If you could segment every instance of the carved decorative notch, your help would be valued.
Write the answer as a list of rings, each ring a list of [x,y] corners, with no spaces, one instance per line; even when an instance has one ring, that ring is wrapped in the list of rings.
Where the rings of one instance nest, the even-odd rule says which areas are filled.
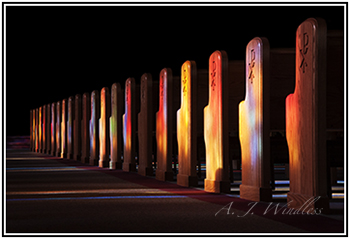
[[[304,74],[305,72],[305,68],[308,66],[306,60],[305,61],[306,55],[308,52],[308,48],[309,38],[307,33],[304,33],[302,39],[302,48],[300,49],[299,50],[301,58],[300,70],[302,68]]]
[[[251,60],[250,58],[250,63],[248,64],[249,68],[249,75],[248,79],[249,79],[252,85],[253,81],[253,80],[255,76],[254,77],[254,72],[253,72],[255,65],[255,50],[253,49],[252,48],[250,56]]]
[[[160,97],[162,98],[164,94],[164,75],[161,75],[160,86]]]
[[[141,90],[141,101],[144,102],[145,102],[146,94],[146,87],[147,81],[147,77],[146,75],[143,79],[142,77]]]
[[[212,78],[211,81],[211,87],[213,91],[215,91],[216,81],[216,72],[217,74],[216,69],[216,62],[214,61],[212,61],[212,72],[210,73]]]
[[[186,65],[184,65],[183,68],[183,73],[184,75],[183,80],[182,84],[183,82],[183,90],[182,88],[183,93],[186,93],[187,91],[188,73],[188,72],[186,68]]]

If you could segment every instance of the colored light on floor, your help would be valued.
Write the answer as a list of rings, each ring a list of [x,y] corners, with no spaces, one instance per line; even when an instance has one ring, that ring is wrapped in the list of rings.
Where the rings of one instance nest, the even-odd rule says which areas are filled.
[[[279,194],[275,195],[277,194],[273,195],[272,194],[272,198],[287,198],[287,194]]]
[[[25,167],[23,168],[6,168],[6,171],[15,172],[26,172],[43,171],[62,171],[81,170],[85,170],[85,169],[73,167]]]
[[[39,201],[58,200],[95,200],[114,199],[157,199],[176,198],[185,198],[188,196],[172,195],[164,195],[160,196],[109,196],[89,197],[64,197],[58,198],[60,197],[52,198],[29,198],[13,199],[9,199],[5,200],[8,202],[21,201]]]
[[[275,183],[276,184],[278,185],[283,184],[290,184],[290,181],[288,180],[276,180]]]
[[[344,197],[344,193],[332,193],[332,199],[343,199]]]

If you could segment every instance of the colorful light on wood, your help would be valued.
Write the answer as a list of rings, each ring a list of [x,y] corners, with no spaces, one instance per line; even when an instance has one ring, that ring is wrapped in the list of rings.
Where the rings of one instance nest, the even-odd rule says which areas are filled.
[[[329,209],[329,201],[326,196],[327,192],[326,174],[327,170],[326,157],[326,113],[325,109],[326,101],[326,38],[327,30],[324,20],[317,20],[309,18],[298,27],[296,34],[296,76],[295,89],[294,93],[288,96],[286,100],[286,133],[289,150],[290,170],[290,191],[287,195],[287,199],[290,207],[297,208],[301,207],[306,201],[311,199],[306,210],[323,208],[323,212]],[[319,195],[321,197],[315,202],[313,202]]]
[[[153,176],[152,159],[152,150],[153,146],[152,141],[152,137],[154,126],[153,122],[154,118],[153,95],[153,87],[153,83],[151,74],[146,73],[141,76],[141,90],[140,94],[141,102],[140,112],[138,115],[138,128],[139,150],[139,158],[138,173],[144,176]]]
[[[181,68],[181,108],[177,112],[177,132],[178,152],[179,172],[177,176],[177,184],[188,187],[189,186],[196,186],[198,183],[196,172],[197,152],[197,128],[196,124],[197,120],[197,73],[195,61],[186,61]]]
[[[67,114],[66,110],[67,106],[66,107],[67,101],[65,98],[63,101],[62,99],[61,111],[62,109],[61,127],[61,158],[66,158],[67,156],[67,130],[66,132],[67,124]]]
[[[110,152],[109,133],[109,128],[110,106],[110,95],[108,87],[104,87],[101,91],[100,99],[101,101],[101,111],[99,122],[99,138],[100,152],[99,163],[99,167],[109,167],[109,156]]]
[[[81,161],[84,163],[89,163],[90,157],[90,143],[89,124],[91,115],[90,111],[91,111],[90,105],[91,101],[90,95],[89,93],[85,93],[83,94],[82,105],[82,133],[81,131],[82,139],[81,138],[82,146],[82,150]]]
[[[74,115],[73,126],[74,124],[73,131],[74,131],[73,136],[73,156],[74,160],[80,160],[81,158],[81,138],[82,130],[81,132],[82,127],[81,123],[82,121],[81,102],[81,98],[80,94],[76,94],[78,95],[75,95],[74,108]]]
[[[47,104],[46,107],[46,153],[49,154],[51,153],[51,104]]]
[[[42,107],[39,107],[38,114],[38,151],[36,151],[42,153]]]
[[[135,118],[135,113],[136,109],[135,108],[136,104],[135,99],[135,82],[134,78],[127,78],[125,85],[125,113],[123,116],[123,128],[124,150],[124,154],[123,171],[136,171],[135,154],[135,133],[136,129]]]
[[[62,117],[61,108],[61,103],[59,100],[56,105],[56,156],[59,157],[60,157],[61,153],[61,121]]]
[[[53,155],[53,157],[56,153],[56,121],[56,105],[57,104],[53,103],[51,105],[51,155]]]
[[[35,109],[35,152],[39,152],[39,109],[37,109],[39,108]]]
[[[32,151],[35,152],[36,148],[36,111],[34,108],[32,111],[32,136],[33,140]]]
[[[46,152],[46,105],[45,105],[43,106],[42,107],[42,147],[41,152],[44,153]]]
[[[73,159],[73,154],[74,144],[73,146],[74,138],[73,126],[74,120],[74,98],[72,95],[68,100],[68,105],[67,124],[67,158],[69,159]]]
[[[159,110],[156,114],[156,130],[157,152],[157,162],[156,179],[164,181],[169,179],[169,181],[173,180],[173,173],[171,169],[172,163],[172,128],[173,130],[172,119],[173,115],[172,114],[173,109],[172,105],[173,95],[173,79],[172,72],[170,68],[165,68],[160,72],[159,87]]]
[[[32,152],[33,142],[33,114],[31,109],[30,111],[30,149]]]
[[[122,157],[121,159],[122,152],[122,111],[122,92],[121,87],[119,83],[112,84],[111,97],[111,115],[109,120],[110,128],[110,142],[111,146],[110,150],[111,158],[109,167],[112,169],[122,169]]]
[[[95,91],[92,92],[91,97],[91,115],[89,123],[90,144],[90,165],[98,165],[99,155],[99,131],[98,120],[100,116],[100,101],[99,92],[95,90]]]
[[[228,180],[228,159],[229,153],[228,148],[229,144],[228,139],[228,92],[226,92],[228,89],[228,60],[226,52],[222,51],[216,51],[209,57],[209,104],[204,109],[204,137],[206,148],[206,168],[205,191],[217,193],[230,191],[230,183]]]
[[[269,137],[270,133],[269,108],[270,99],[269,90],[269,44],[267,38],[256,38],[250,41],[246,48],[246,93],[245,100],[239,104],[239,137],[241,146],[242,164],[242,183],[240,186],[240,197],[246,199],[256,201],[271,201],[272,197],[272,192],[269,185],[270,181],[270,142]]]

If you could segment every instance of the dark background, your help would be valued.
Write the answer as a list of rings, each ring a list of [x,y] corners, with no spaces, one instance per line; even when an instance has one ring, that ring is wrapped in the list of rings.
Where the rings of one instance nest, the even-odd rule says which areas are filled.
[[[6,30],[3,35],[6,40],[6,55],[4,59],[6,63],[5,87],[6,95],[6,136],[29,135],[30,130],[30,110],[74,95],[101,89],[105,86],[109,87],[119,81],[123,89],[127,77],[134,77],[138,83],[142,74],[148,72],[152,74],[153,79],[157,79],[162,68],[171,67],[174,75],[180,75],[180,67],[187,59],[196,61],[198,69],[207,68],[210,54],[216,50],[225,50],[228,54],[229,60],[244,60],[245,47],[253,37],[268,37],[271,48],[286,48],[295,47],[295,33],[298,26],[309,17],[320,17],[326,20],[329,30],[344,29],[344,5],[328,6],[320,4],[311,6],[297,5],[290,6],[284,5],[278,7],[267,4],[260,6],[225,6],[221,5],[211,6],[169,6],[155,6],[151,4],[144,6],[105,6],[52,6],[38,6],[34,4],[30,6],[6,6]]]

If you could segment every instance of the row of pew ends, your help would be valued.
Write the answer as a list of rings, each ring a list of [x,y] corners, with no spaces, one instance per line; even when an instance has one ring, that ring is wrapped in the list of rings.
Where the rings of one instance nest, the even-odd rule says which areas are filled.
[[[343,167],[344,153],[343,137],[344,121],[344,32],[327,31],[325,20],[310,18],[301,23],[296,32],[296,49],[270,49],[268,38],[255,37],[247,44],[245,61],[229,61],[226,51],[215,51],[210,55],[208,69],[197,69],[195,61],[185,61],[181,67],[181,76],[174,76],[170,68],[161,69],[158,80],[154,80],[151,74],[144,73],[138,86],[133,78],[126,79],[124,91],[118,83],[113,84],[110,92],[107,86],[101,90],[74,96],[30,111],[31,151],[46,153],[64,158],[80,160],[84,163],[128,171],[137,171],[142,175],[154,176],[159,180],[174,180],[175,176],[178,184],[186,187],[197,185],[203,160],[207,172],[204,180],[204,190],[215,193],[229,193],[233,169],[232,160],[238,159],[242,166],[242,183],[239,188],[241,198],[257,201],[271,201],[274,178],[273,164],[277,162],[289,163],[290,191],[287,196],[288,207],[298,208],[308,201],[310,210],[322,207],[325,213],[329,208],[330,178],[330,167]],[[178,172],[174,169],[178,163]]]

